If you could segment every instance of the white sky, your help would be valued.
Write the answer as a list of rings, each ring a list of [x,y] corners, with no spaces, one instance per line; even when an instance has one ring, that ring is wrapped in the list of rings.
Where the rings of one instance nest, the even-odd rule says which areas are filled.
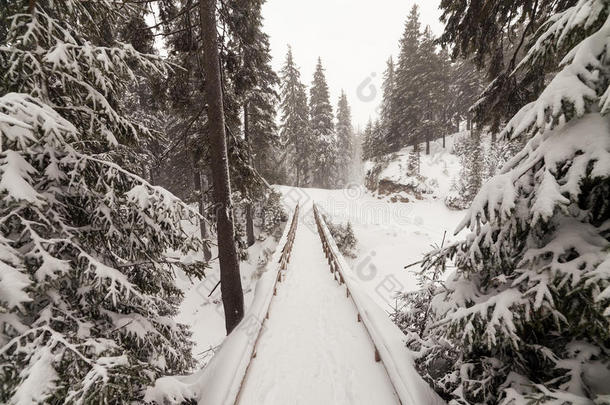
[[[419,5],[422,27],[429,24],[435,34],[440,35],[444,26],[439,20],[441,12],[438,8],[439,0],[268,0],[263,7],[264,30],[270,37],[274,68],[278,73],[284,62],[288,43],[292,46],[295,60],[300,69],[302,81],[309,87],[312,80],[317,58],[321,56],[331,94],[331,102],[335,111],[341,89],[345,90],[352,109],[354,126],[364,128],[369,118],[376,116],[376,111],[381,99],[381,83],[387,57],[398,54],[398,42],[403,32],[405,21],[414,2]]]

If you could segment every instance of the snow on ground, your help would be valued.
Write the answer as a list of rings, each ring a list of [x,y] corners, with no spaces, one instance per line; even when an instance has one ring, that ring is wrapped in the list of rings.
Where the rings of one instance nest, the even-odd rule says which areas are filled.
[[[226,336],[224,314],[219,286],[214,290],[220,278],[218,260],[212,260],[211,269],[206,269],[206,278],[200,281],[196,280],[191,280],[178,270],[177,283],[185,295],[176,321],[190,326],[193,333],[192,339],[195,344],[193,353],[200,366],[205,365],[213,355],[214,351]],[[253,288],[260,276],[260,272],[264,269],[264,265],[276,249],[277,242],[272,236],[262,241],[258,241],[248,249],[249,256],[247,260],[240,263],[240,268],[245,305],[248,309],[253,298]],[[212,246],[212,258],[217,258],[217,247]],[[198,226],[192,226],[191,232],[199,232]]]
[[[396,403],[395,396],[382,366],[374,361],[370,339],[355,320],[355,309],[345,297],[344,288],[333,283],[324,260],[313,217],[312,206],[313,201],[335,222],[351,221],[358,240],[357,257],[347,260],[365,293],[385,311],[392,311],[395,292],[417,289],[416,266],[406,271],[403,266],[416,262],[435,244],[440,244],[447,230],[446,244],[454,239],[453,232],[463,216],[463,212],[450,211],[443,203],[444,196],[449,190],[452,179],[459,171],[457,157],[449,152],[455,137],[447,137],[448,150],[444,150],[437,144],[433,144],[431,155],[422,158],[422,174],[432,181],[433,193],[424,195],[424,199],[407,202],[391,202],[389,197],[373,194],[360,185],[343,190],[306,189],[284,186],[275,186],[283,195],[283,204],[291,211],[298,201],[301,205],[301,219],[293,258],[287,279],[272,303],[272,310],[241,400],[242,404],[271,403]],[[193,283],[179,273],[178,278],[185,295],[177,321],[191,325],[195,345],[194,352],[202,366],[207,363],[225,337],[224,317],[218,289],[208,297],[218,281],[218,263],[214,261],[204,280]],[[249,249],[250,258],[241,264],[246,309],[250,307],[254,297],[253,288],[277,244],[273,238],[258,242]],[[398,181],[404,181],[408,151],[403,151],[392,157],[385,174]],[[300,393],[309,392],[309,396],[297,395],[297,387]],[[388,397],[380,401],[379,395]]]
[[[265,324],[263,334],[258,344],[256,357],[251,364],[239,403],[240,405],[327,404],[399,404],[383,365],[374,361],[374,347],[361,323],[356,322],[357,315],[355,308],[345,294],[345,286],[339,286],[333,279],[326,262],[320,241],[315,229],[303,223],[311,213],[304,212],[296,237],[292,258],[286,274],[285,282],[279,285],[278,294],[272,302],[269,320]]]
[[[394,203],[376,198],[361,186],[343,190],[304,189],[280,186],[278,188],[284,195],[284,203],[289,207],[294,206],[296,201],[301,201],[302,208],[309,211],[313,201],[335,222],[351,222],[358,240],[357,257],[346,259],[369,295],[383,308],[390,311],[394,304],[394,296],[396,291],[410,291],[417,288],[417,278],[415,273],[420,267],[416,265],[406,271],[403,266],[419,261],[424,253],[428,252],[434,244],[441,244],[445,230],[447,233],[445,244],[454,239],[453,232],[463,217],[464,212],[448,210],[441,198],[402,203]],[[313,228],[312,219],[307,223]]]
[[[468,130],[450,135],[445,138],[445,146],[444,148],[442,138],[430,142],[430,155],[425,155],[425,144],[420,145],[421,151],[421,162],[420,173],[424,179],[424,188],[432,191],[431,195],[426,195],[425,198],[439,199],[443,200],[448,193],[454,180],[459,174],[460,169],[459,158],[453,153],[455,143],[468,135]],[[407,146],[396,153],[385,156],[389,159],[388,165],[379,173],[379,180],[387,180],[400,185],[412,185],[418,181],[408,176],[407,171],[409,156],[412,146]],[[364,165],[365,174],[376,165],[374,161],[367,161]],[[403,196],[413,200],[412,196],[405,193]],[[387,197],[377,196],[381,198]],[[388,200],[392,197],[388,196]]]

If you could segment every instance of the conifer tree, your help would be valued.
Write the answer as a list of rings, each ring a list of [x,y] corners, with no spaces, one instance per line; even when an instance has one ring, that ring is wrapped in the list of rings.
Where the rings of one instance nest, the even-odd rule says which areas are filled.
[[[59,0],[52,2],[35,1],[15,6],[8,18],[0,46],[0,64],[7,67],[0,80],[0,151],[0,364],[0,403],[112,403],[141,401],[144,387],[165,373],[185,373],[193,364],[188,328],[173,321],[182,294],[174,282],[172,267],[179,267],[191,276],[203,277],[204,263],[197,261],[187,264],[167,253],[172,250],[184,256],[203,248],[203,240],[188,234],[182,222],[196,216],[187,206],[164,189],[152,185],[121,167],[117,161],[131,166],[139,162],[128,145],[146,137],[148,131],[123,111],[123,96],[134,77],[134,69],[156,74],[165,70],[158,57],[140,54],[130,44],[120,42],[99,27],[113,27],[139,11],[131,5],[104,1]]]
[[[397,125],[393,125],[393,120],[398,111],[396,101],[396,78],[394,62],[391,56],[386,63],[386,69],[383,76],[382,91],[382,101],[380,115],[380,124],[383,132],[382,137],[378,142],[372,142],[371,145],[372,148],[371,153],[372,156],[377,156],[385,152],[387,147],[386,143],[391,142],[392,139],[398,139],[399,137]]]
[[[319,57],[310,90],[309,106],[310,116],[310,127],[313,143],[312,147],[313,175],[313,186],[323,188],[330,188],[334,181],[337,175],[336,157],[337,151],[337,144],[333,121],[334,120],[329,91],[324,73],[324,69],[320,58]]]
[[[270,66],[271,59],[268,41],[266,39],[264,49],[265,61],[259,73],[257,84],[249,95],[247,103],[247,112],[249,131],[249,135],[254,164],[256,169],[270,184],[283,183],[282,175],[276,161],[276,156],[279,151],[280,143],[279,132],[276,122],[276,107],[279,97],[275,89],[279,84],[279,78]]]
[[[311,161],[312,145],[312,138],[309,126],[309,115],[306,90],[300,79],[300,73],[293,59],[292,49],[288,47],[285,63],[280,73],[281,83],[281,120],[280,133],[283,146],[288,149],[286,163],[287,168],[294,167],[295,172],[291,174],[296,187],[309,185],[311,181],[311,172],[313,165]]]
[[[480,126],[489,125],[494,133],[523,106],[537,97],[544,90],[545,76],[554,70],[554,64],[540,65],[531,70],[514,72],[527,50],[533,43],[541,26],[550,15],[563,11],[575,4],[575,0],[560,1],[546,0],[533,1],[527,0],[507,0],[494,2],[494,6],[484,7],[476,2],[466,2],[450,0],[442,0],[439,7],[443,12],[441,19],[446,23],[444,32],[440,38],[441,43],[450,47],[454,58],[460,58],[474,62],[479,68],[484,68],[490,84],[476,97],[478,101],[473,107],[474,119]]]
[[[337,115],[337,124],[336,128],[337,134],[337,147],[336,160],[337,172],[336,176],[337,184],[340,187],[347,185],[350,179],[350,173],[353,168],[354,152],[354,133],[351,118],[351,113],[346,94],[342,91],[338,104]]]
[[[609,381],[610,280],[609,237],[610,205],[607,197],[610,191],[609,83],[610,79],[606,40],[610,32],[610,6],[600,0],[579,0],[563,11],[553,13],[537,34],[537,38],[520,65],[519,70],[538,69],[556,58],[563,58],[557,73],[537,99],[524,107],[510,120],[502,134],[506,139],[525,138],[528,143],[479,192],[459,229],[469,227],[472,233],[465,239],[428,255],[424,260],[424,269],[432,270],[450,258],[457,267],[431,301],[432,318],[425,332],[427,344],[419,363],[423,374],[442,392],[457,403],[549,403],[605,403],[608,399],[605,381]],[[447,353],[452,353],[447,367],[431,379],[429,373]]]
[[[421,39],[418,5],[414,5],[407,19],[404,32],[400,42],[400,50],[396,72],[396,85],[393,97],[396,109],[389,127],[389,131],[387,139],[387,146],[390,151],[396,151],[407,145],[415,145],[419,140],[414,130],[422,117],[423,106],[412,101],[420,98],[420,83],[416,80],[419,64],[419,50]]]
[[[430,154],[430,141],[440,136],[443,126],[441,119],[441,113],[442,105],[445,101],[442,93],[444,81],[441,69],[443,67],[441,59],[436,52],[435,39],[429,26],[427,26],[422,34],[420,43],[418,49],[418,57],[414,68],[415,74],[412,80],[417,86],[416,98],[410,100],[411,104],[419,105],[421,107],[421,120],[414,122],[414,126],[412,129],[415,138],[425,142],[426,146],[426,154]]]
[[[363,159],[367,160],[372,158],[376,156],[375,150],[375,143],[373,137],[373,124],[372,119],[369,119],[362,135],[362,143]]]

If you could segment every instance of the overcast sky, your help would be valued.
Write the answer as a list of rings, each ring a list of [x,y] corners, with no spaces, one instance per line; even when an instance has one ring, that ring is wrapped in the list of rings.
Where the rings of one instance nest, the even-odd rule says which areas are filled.
[[[335,110],[341,89],[345,90],[352,108],[354,125],[364,127],[370,117],[375,117],[375,111],[381,99],[381,81],[387,58],[398,53],[398,42],[402,34],[406,18],[413,4],[417,3],[420,7],[422,26],[430,25],[435,34],[442,34],[443,26],[439,19],[441,13],[438,9],[439,0],[268,0],[262,9],[265,20],[265,31],[270,37],[274,69],[279,72],[284,62],[288,44],[292,46],[295,60],[300,69],[303,81],[309,88],[318,56],[322,59],[331,93],[331,102]]]

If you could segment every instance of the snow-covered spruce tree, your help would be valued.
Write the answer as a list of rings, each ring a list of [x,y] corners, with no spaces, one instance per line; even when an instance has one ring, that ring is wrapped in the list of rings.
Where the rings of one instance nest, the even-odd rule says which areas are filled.
[[[408,145],[413,145],[420,140],[416,131],[423,117],[424,106],[419,103],[412,102],[412,100],[421,100],[423,95],[420,89],[422,84],[416,78],[421,71],[419,50],[422,37],[420,30],[420,18],[418,5],[414,5],[411,10],[406,22],[404,32],[400,42],[400,50],[397,64],[395,68],[395,87],[392,93],[394,110],[391,117],[391,121],[387,132],[386,147],[388,152],[395,152]]]
[[[188,207],[162,188],[154,187],[115,164],[74,149],[84,139],[74,126],[42,102],[24,94],[10,93],[0,98],[0,135],[3,143],[0,158],[0,319],[0,403],[127,403],[140,399],[142,388],[163,374],[183,372],[193,365],[188,328],[173,321],[181,295],[174,283],[171,267],[176,266],[193,276],[203,276],[204,263],[183,264],[165,252],[172,250],[181,255],[202,248],[202,240],[187,234],[180,222],[193,216]]]
[[[610,120],[607,115],[610,105],[610,68],[607,49],[610,36],[610,5],[602,0],[579,0],[575,5],[554,15],[542,27],[519,69],[531,69],[563,56],[558,72],[537,100],[527,105],[511,119],[503,133],[505,137],[531,136],[524,148],[502,168],[501,172],[483,186],[460,228],[469,226],[472,232],[465,240],[426,257],[424,268],[432,268],[439,256],[452,258],[457,268],[431,302],[434,318],[428,327],[428,339],[435,344],[419,363],[427,376],[445,347],[455,348],[457,354],[449,372],[429,381],[457,404],[519,404],[524,403],[581,404],[608,403],[610,398],[610,199]]]
[[[295,186],[308,186],[311,181],[312,160],[311,156],[312,150],[312,137],[309,128],[309,112],[305,85],[301,82],[299,70],[294,61],[292,50],[289,46],[285,62],[280,73],[281,85],[281,100],[280,104],[281,114],[280,135],[282,144],[286,149],[286,155],[285,164],[291,174],[291,178]]]
[[[110,28],[137,11],[128,2],[60,0],[23,2],[3,10],[0,49],[0,64],[5,68],[0,79],[0,131],[0,307],[0,403],[65,403],[132,402],[140,398],[142,387],[164,373],[185,372],[192,364],[188,330],[172,321],[182,293],[173,284],[172,265],[181,266],[189,274],[202,276],[203,262],[185,266],[165,253],[171,250],[180,253],[202,248],[203,241],[187,236],[180,222],[192,213],[174,197],[124,170],[116,162],[135,167],[138,162],[130,143],[147,136],[146,129],[130,120],[122,111],[122,98],[134,76],[134,71],[152,73],[165,69],[157,57],[139,54],[131,45],[115,41]]]
[[[351,111],[348,102],[347,97],[343,91],[342,92],[338,102],[336,131],[337,133],[337,149],[336,160],[337,172],[335,185],[339,187],[343,187],[347,185],[350,179],[350,175],[353,169],[354,154],[355,150],[354,141],[354,134],[351,119]]]
[[[329,90],[324,73],[324,69],[319,57],[310,90],[309,106],[312,143],[311,157],[313,164],[312,170],[314,187],[329,188],[334,184],[337,178],[337,169],[336,162],[338,153],[344,153],[346,152],[337,150],[337,143],[333,120],[333,111],[330,102]]]
[[[380,122],[381,134],[380,139],[371,141],[369,156],[381,156],[386,150],[387,140],[398,139],[399,135],[395,133],[398,129],[397,125],[392,125],[394,116],[397,112],[397,107],[395,91],[396,91],[396,76],[394,59],[391,56],[386,62],[386,68],[383,75],[382,92],[382,99],[380,109]]]

